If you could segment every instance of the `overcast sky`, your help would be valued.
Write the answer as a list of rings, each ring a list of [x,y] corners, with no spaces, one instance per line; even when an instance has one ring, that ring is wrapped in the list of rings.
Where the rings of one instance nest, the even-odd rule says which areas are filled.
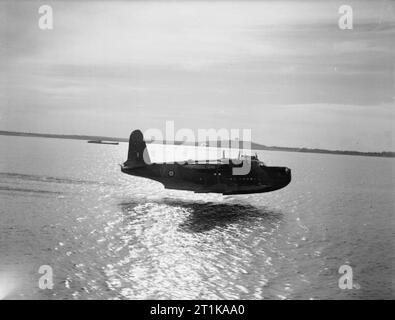
[[[174,120],[177,128],[251,128],[253,141],[270,145],[375,151],[395,150],[395,92],[394,74],[395,8],[394,1],[338,1],[289,1],[144,1],[74,1],[70,2],[0,1],[0,130],[70,134],[85,134],[127,137],[132,129],[164,128],[165,120]],[[50,3],[54,13],[54,29],[43,31],[38,28],[38,6]],[[354,30],[340,30],[338,26],[339,8],[343,3],[353,7]]]

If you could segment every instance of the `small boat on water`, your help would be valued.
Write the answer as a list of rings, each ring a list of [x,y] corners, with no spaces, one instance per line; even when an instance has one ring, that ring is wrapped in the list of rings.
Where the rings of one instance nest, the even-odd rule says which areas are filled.
[[[89,140],[86,142],[91,143],[102,144],[117,145],[119,144],[119,142],[113,141],[96,140],[95,140]]]

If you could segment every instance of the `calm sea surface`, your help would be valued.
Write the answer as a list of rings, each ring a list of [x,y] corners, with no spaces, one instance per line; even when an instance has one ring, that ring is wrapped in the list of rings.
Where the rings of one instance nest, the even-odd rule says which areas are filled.
[[[198,195],[188,192],[165,190],[159,183],[122,174],[118,164],[126,160],[127,144],[113,145],[88,144],[83,141],[2,136],[0,143],[0,298],[17,299],[293,299],[395,299],[394,159],[280,152],[259,152],[259,157],[269,165],[283,165],[292,168],[293,180],[289,186],[276,192],[241,196]],[[343,290],[338,287],[340,265],[352,266],[354,289]],[[39,289],[39,268],[43,265],[52,266],[54,285],[52,290]]]

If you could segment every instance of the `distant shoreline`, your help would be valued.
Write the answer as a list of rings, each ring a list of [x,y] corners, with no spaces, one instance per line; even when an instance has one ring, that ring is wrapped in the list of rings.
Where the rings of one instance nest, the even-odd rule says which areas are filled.
[[[390,158],[395,158],[395,152],[384,151],[380,152],[364,152],[358,151],[336,150],[332,150],[309,148],[297,148],[287,147],[267,146],[252,142],[251,145],[251,149],[256,150],[282,151],[291,152],[315,153],[328,154],[336,154],[358,156],[383,157]],[[35,133],[31,133],[8,131],[4,131],[0,130],[0,135],[9,136],[35,137],[42,138],[70,139],[75,140],[97,140],[113,142],[127,142],[130,140],[127,138],[109,137],[101,136],[79,135],[67,135],[55,134]],[[176,141],[173,144],[178,145],[182,144],[182,142]],[[200,146],[201,142],[194,144]],[[185,143],[185,145],[190,145],[192,144]],[[214,142],[213,145],[214,145],[218,142]],[[148,140],[147,143],[151,143]]]

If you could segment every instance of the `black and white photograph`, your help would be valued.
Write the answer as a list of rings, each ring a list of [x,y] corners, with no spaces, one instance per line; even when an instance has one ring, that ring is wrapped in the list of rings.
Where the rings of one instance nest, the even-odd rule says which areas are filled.
[[[0,300],[112,300],[151,301],[144,318],[167,316],[182,318],[189,314],[218,316],[247,314],[247,301],[278,300],[395,300],[395,0],[119,0],[47,0],[0,0]],[[179,301],[207,301],[187,309]]]

